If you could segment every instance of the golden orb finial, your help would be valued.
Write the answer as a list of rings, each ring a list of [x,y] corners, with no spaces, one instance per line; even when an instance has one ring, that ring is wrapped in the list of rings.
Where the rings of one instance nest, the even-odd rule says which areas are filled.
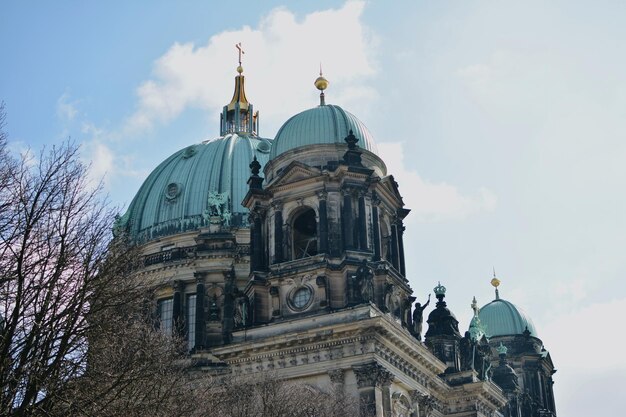
[[[314,84],[317,89],[320,90],[320,105],[323,106],[325,105],[325,101],[324,90],[328,87],[329,83],[323,76],[322,67],[320,62],[320,76],[315,80]]]
[[[491,285],[495,287],[497,289],[501,282],[496,276],[495,270],[495,266],[493,269],[493,277],[491,281]]]
[[[498,286],[500,285],[501,281],[496,277],[495,268],[494,266],[493,271],[493,277],[491,281],[490,280],[491,285],[495,288],[495,295],[497,300],[499,299],[499,295]]]
[[[329,84],[328,80],[323,77],[322,67],[320,62],[320,68],[319,77],[315,80],[314,84],[317,89],[323,92],[327,88]]]
[[[239,74],[242,74],[243,72],[243,67],[240,65],[239,65],[236,70]]]
[[[324,77],[320,75],[321,76],[317,78],[314,83],[316,88],[321,91],[323,91],[328,88],[329,82]]]

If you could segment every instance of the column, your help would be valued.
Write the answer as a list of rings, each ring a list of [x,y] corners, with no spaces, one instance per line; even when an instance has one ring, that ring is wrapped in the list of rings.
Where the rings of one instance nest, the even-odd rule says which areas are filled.
[[[235,282],[235,273],[232,269],[223,273],[225,285],[224,286],[224,302],[222,318],[222,333],[223,341],[226,345],[232,341],[232,331],[234,327],[234,311],[235,307],[234,302]]]
[[[359,245],[359,249],[363,250],[367,250],[367,223],[365,201],[365,196],[362,191],[359,196],[358,205],[358,214],[359,218],[358,223],[359,226],[358,231]]]
[[[397,226],[394,221],[391,225],[391,240],[390,244],[391,248],[391,262],[394,268],[399,271],[400,270],[399,265],[399,254],[398,239]]]
[[[398,226],[398,236],[399,258],[399,265],[402,276],[406,276],[405,261],[404,249],[403,242],[403,235],[405,228],[401,223]]]
[[[262,228],[263,226],[261,213],[255,212],[251,212],[252,221],[251,224],[251,272],[257,271],[265,269],[265,259]]]
[[[282,207],[279,203],[275,203],[274,210],[274,263],[280,263],[284,261],[283,248],[284,244],[283,237],[283,226]]]
[[[318,235],[319,239],[319,253],[329,253],[328,236],[328,227],[327,204],[327,192],[323,192],[318,194],[319,200],[319,231]]]
[[[391,417],[391,407],[390,386],[394,378],[392,373],[379,364],[373,362],[366,364],[353,367],[357,381],[361,406],[360,413],[360,417]]]
[[[377,261],[381,259],[381,244],[380,233],[379,220],[378,205],[380,202],[374,194],[372,197],[372,222],[373,234],[374,256],[373,260]]]
[[[173,296],[172,311],[172,325],[173,333],[178,336],[183,335],[184,315],[182,309],[182,298],[181,294],[182,290],[182,283],[179,281],[174,281],[173,286],[174,292]]]
[[[204,348],[205,342],[206,327],[205,308],[204,309],[205,301],[205,292],[204,277],[196,274],[196,327],[195,332],[196,336],[195,347],[196,350]]]
[[[253,273],[257,268],[257,256],[255,248],[256,247],[255,236],[255,217],[256,217],[252,211],[250,211],[248,218],[249,223],[250,227],[250,271],[248,272]]]
[[[352,197],[349,191],[344,190],[343,195],[342,222],[343,228],[344,250],[353,249],[354,247],[353,231],[352,206]]]

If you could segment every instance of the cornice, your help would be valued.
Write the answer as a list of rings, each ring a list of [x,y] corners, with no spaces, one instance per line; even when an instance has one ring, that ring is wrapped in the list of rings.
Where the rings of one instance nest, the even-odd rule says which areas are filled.
[[[437,376],[445,370],[445,365],[439,361],[420,343],[414,340],[410,334],[398,326],[372,306],[360,306],[356,310],[371,310],[370,318],[346,323],[336,324],[294,332],[298,325],[298,321],[311,320],[311,318],[295,319],[283,324],[291,329],[290,333],[266,337],[258,340],[245,341],[214,349],[212,353],[228,364],[241,371],[259,371],[289,368],[317,363],[323,367],[332,367],[334,361],[341,360],[345,363],[361,363],[366,359],[375,359],[400,375],[405,382],[417,387],[428,388],[442,394],[450,388]],[[350,318],[350,312],[343,311],[334,314],[343,314]]]

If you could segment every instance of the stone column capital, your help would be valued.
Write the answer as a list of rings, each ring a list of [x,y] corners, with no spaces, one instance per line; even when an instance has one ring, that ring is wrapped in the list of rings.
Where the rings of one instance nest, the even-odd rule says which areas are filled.
[[[393,382],[394,378],[392,373],[382,366],[374,362],[353,367],[357,381],[358,388],[375,387],[383,387],[388,386]]]
[[[282,211],[283,207],[283,201],[279,199],[276,199],[271,202],[271,206],[274,211]]]
[[[328,371],[328,374],[332,383],[335,384],[344,384],[345,372],[343,369],[336,369]]]
[[[199,284],[204,284],[205,280],[205,273],[201,272],[195,272],[194,275],[195,280],[196,278],[196,283]]]

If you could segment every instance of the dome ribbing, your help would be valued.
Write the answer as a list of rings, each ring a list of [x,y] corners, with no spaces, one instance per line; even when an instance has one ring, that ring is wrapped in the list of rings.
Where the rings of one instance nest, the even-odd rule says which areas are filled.
[[[229,210],[231,217],[230,222],[233,226],[245,223],[248,210],[240,205],[248,189],[246,182],[250,174],[249,164],[255,156],[262,165],[268,162],[271,140],[233,134],[229,134],[222,137],[188,147],[173,154],[159,165],[146,179],[128,208],[127,212],[120,220],[118,226],[125,228],[136,241],[147,241],[155,238],[198,228],[208,223],[209,197],[217,195],[225,202],[219,210]]]
[[[335,105],[323,105],[304,111],[290,118],[278,131],[270,155],[270,160],[289,150],[309,145],[322,144],[338,144],[345,145],[344,139],[352,129],[354,135],[359,139],[358,146],[376,154],[377,150],[372,135],[364,124],[354,115]]]
[[[485,328],[485,332],[489,337],[513,335],[522,335],[527,328],[533,337],[538,337],[535,327],[530,317],[520,308],[511,302],[501,299],[497,299],[486,305],[480,310],[479,317]]]

